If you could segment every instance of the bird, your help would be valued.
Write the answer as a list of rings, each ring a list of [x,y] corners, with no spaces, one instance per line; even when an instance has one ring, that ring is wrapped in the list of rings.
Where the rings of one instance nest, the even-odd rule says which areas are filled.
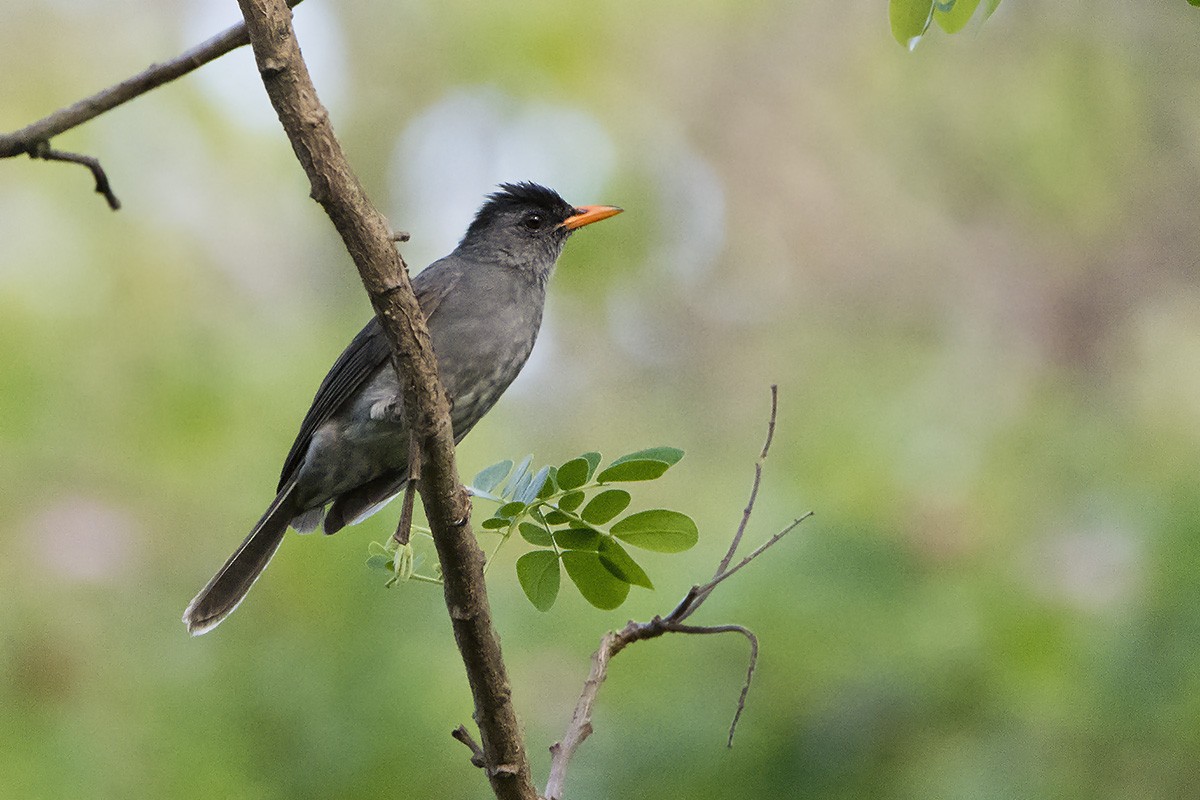
[[[450,399],[452,429],[457,444],[490,409],[526,365],[541,326],[548,281],[569,236],[579,228],[621,213],[620,207],[601,205],[573,206],[553,190],[529,181],[503,184],[486,198],[455,249],[414,276],[411,284],[427,323],[442,382]],[[182,619],[193,636],[211,631],[238,606],[278,549],[289,526],[304,534],[320,526],[330,535],[373,514],[404,489],[409,478],[409,429],[404,413],[402,393],[380,322],[374,316],[341,353],[319,386],[284,462],[275,497],[240,546],[187,606]]]

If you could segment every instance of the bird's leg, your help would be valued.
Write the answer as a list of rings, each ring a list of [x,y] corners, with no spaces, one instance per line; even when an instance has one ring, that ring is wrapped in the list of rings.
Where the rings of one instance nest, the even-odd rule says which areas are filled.
[[[393,537],[397,544],[403,546],[409,543],[411,532],[416,488],[421,468],[421,450],[416,436],[410,433],[408,464],[408,475],[399,523]]]

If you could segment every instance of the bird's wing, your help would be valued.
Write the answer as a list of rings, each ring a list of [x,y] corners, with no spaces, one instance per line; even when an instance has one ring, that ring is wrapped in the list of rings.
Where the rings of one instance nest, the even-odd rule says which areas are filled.
[[[373,316],[336,360],[319,387],[284,463],[279,485],[280,489],[291,479],[304,461],[311,438],[317,429],[332,417],[347,399],[388,360],[391,350],[377,318]],[[428,323],[443,300],[457,284],[457,274],[451,279],[442,281],[414,280],[414,289],[418,302]]]

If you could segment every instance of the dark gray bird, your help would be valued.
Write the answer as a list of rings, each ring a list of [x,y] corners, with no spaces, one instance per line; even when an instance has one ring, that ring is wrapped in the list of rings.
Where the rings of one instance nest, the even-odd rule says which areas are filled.
[[[572,206],[550,189],[531,183],[504,184],[482,206],[456,249],[418,274],[411,283],[427,320],[442,381],[452,401],[451,420],[456,441],[460,441],[494,404],[520,372],[532,350],[542,320],[547,281],[569,235],[578,228],[620,213],[621,209],[609,206]],[[284,463],[276,497],[242,544],[184,611],[183,620],[194,636],[211,630],[236,608],[277,550],[289,525],[304,533],[322,524],[329,535],[372,514],[404,488],[408,477],[409,435],[389,348],[377,319],[373,318],[344,350],[322,382]]]

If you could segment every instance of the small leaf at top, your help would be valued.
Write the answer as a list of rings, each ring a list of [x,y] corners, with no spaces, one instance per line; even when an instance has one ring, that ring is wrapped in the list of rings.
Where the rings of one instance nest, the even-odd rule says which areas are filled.
[[[599,493],[592,498],[580,513],[581,518],[590,524],[600,525],[608,522],[626,509],[630,503],[631,499],[629,492],[621,489],[609,489]]]
[[[561,579],[557,555],[553,551],[537,550],[522,555],[516,562],[517,575],[522,588],[532,604],[540,611],[546,612],[553,606],[557,596]]]
[[[525,502],[518,499],[525,496],[534,477],[533,473],[527,471],[518,482],[517,481],[511,495],[514,500],[524,503]]]
[[[684,451],[678,448],[662,446],[640,450],[624,455],[611,462],[610,467],[627,461],[644,460],[664,461],[669,465],[673,465],[684,457]]]
[[[532,454],[528,455],[520,462],[512,473],[507,484],[500,494],[503,496],[510,496],[514,494],[521,481],[526,477],[533,458]]]
[[[544,520],[549,525],[562,525],[571,521],[571,518],[562,512],[554,510],[550,510],[544,514]]]
[[[594,552],[574,550],[562,553],[562,562],[570,578],[585,599],[594,606],[601,609],[616,609],[628,595],[630,584],[615,576],[601,564],[598,554]]]
[[[685,551],[695,545],[698,539],[698,531],[695,522],[688,516],[679,512],[662,509],[656,509],[636,513],[624,518],[610,528],[612,535],[631,545],[652,551],[668,553]]]
[[[557,477],[557,482],[560,488],[567,491],[576,489],[587,482],[590,465],[584,458],[578,457],[566,462],[558,468]]]
[[[553,538],[560,548],[568,550],[580,550],[597,551],[599,544],[602,535],[595,530],[575,528],[566,530],[556,531]]]
[[[552,546],[552,537],[549,531],[538,524],[527,522],[522,522],[518,527],[519,532],[524,539],[531,544],[542,547],[548,547]]]
[[[581,455],[580,457],[587,461],[589,466],[587,480],[591,480],[602,458],[601,454],[597,452],[591,451]]]
[[[600,472],[596,479],[599,483],[643,481],[656,479],[666,472],[670,465],[666,462],[656,460],[638,459],[611,465]]]
[[[490,494],[503,480],[511,470],[514,463],[510,460],[503,460],[487,467],[479,472],[472,481],[471,487],[481,492]]]
[[[560,498],[557,504],[558,508],[569,512],[573,511],[580,506],[584,498],[584,492],[580,491],[572,491]]]
[[[524,503],[529,504],[536,500],[549,474],[551,467],[544,466],[531,477],[530,481],[515,499],[519,500]]]
[[[619,543],[611,537],[603,537],[598,550],[599,559],[602,565],[617,577],[631,584],[653,590],[653,585],[645,572]]]

